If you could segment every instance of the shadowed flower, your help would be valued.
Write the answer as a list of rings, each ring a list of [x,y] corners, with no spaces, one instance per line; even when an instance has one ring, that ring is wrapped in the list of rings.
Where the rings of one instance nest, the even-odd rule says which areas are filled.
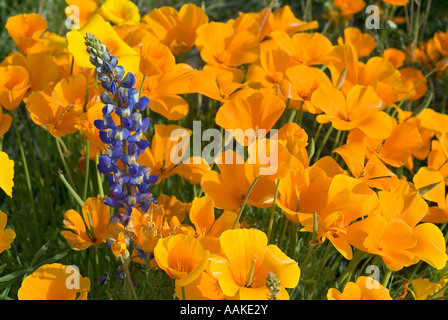
[[[74,210],[69,210],[65,213],[63,222],[65,231],[60,232],[64,237],[72,249],[77,250],[83,250],[91,246],[98,246],[104,243],[108,237],[115,236],[115,232],[121,228],[120,225],[109,224],[110,218],[110,207],[104,204],[104,199],[91,197],[87,199],[82,208],[82,214],[81,214]]]
[[[222,291],[227,299],[252,300],[268,300],[270,291],[266,286],[266,278],[269,272],[274,273],[280,281],[281,285],[281,291],[278,298],[284,300],[290,299],[286,289],[296,287],[299,281],[300,275],[300,269],[297,262],[288,257],[275,245],[267,245],[267,236],[261,231],[257,229],[236,229],[223,232],[219,239],[223,254],[213,254],[210,259],[210,271],[217,278]]]
[[[0,253],[10,248],[12,243],[16,236],[16,234],[14,230],[10,228],[5,228],[7,223],[7,217],[6,213],[5,213],[0,210]]]
[[[24,67],[20,66],[11,66],[6,66],[0,67],[0,105],[9,110],[13,110],[17,108],[20,104],[30,86],[29,81],[29,76],[28,72]]]
[[[345,286],[342,292],[334,288],[329,289],[327,293],[327,299],[330,300],[392,300],[389,290],[376,280],[372,278],[364,276],[360,276],[356,282],[348,282]]]
[[[21,286],[18,291],[18,300],[86,300],[91,285],[89,278],[81,276],[76,267],[55,263],[53,264],[47,264],[42,266],[24,279]]]

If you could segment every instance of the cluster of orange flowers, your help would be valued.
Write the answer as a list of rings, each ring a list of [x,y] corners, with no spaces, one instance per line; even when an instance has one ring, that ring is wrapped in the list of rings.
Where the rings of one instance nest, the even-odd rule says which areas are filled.
[[[193,115],[203,120],[209,115],[195,113],[185,96],[196,94],[220,103],[219,109],[208,108],[215,125],[225,130],[279,130],[274,136],[234,137],[249,152],[248,160],[233,150],[225,150],[216,157],[216,167],[201,158],[179,164],[172,163],[170,153],[182,138],[172,141],[172,131],[182,128],[179,124],[155,124],[151,145],[137,160],[149,167],[160,183],[175,173],[204,192],[185,204],[173,195],[160,194],[148,212],[133,211],[126,226],[109,223],[110,211],[101,197],[88,197],[80,213],[69,209],[65,214],[63,235],[74,251],[103,244],[112,237],[111,251],[124,263],[148,263],[163,270],[175,281],[177,298],[191,299],[289,299],[287,288],[296,288],[300,277],[300,266],[271,241],[269,232],[250,227],[241,219],[244,208],[249,205],[264,211],[268,221],[272,209],[279,207],[288,220],[300,227],[300,231],[314,233],[313,245],[329,241],[346,260],[353,260],[353,249],[381,257],[389,270],[398,271],[422,261],[439,270],[445,268],[447,260],[445,237],[438,225],[448,222],[448,198],[445,188],[448,184],[448,116],[428,108],[415,112],[402,108],[403,101],[417,101],[428,93],[427,76],[418,68],[410,67],[403,51],[391,47],[378,56],[372,54],[376,47],[375,37],[354,27],[347,27],[336,43],[317,31],[317,21],[305,22],[298,19],[287,5],[276,10],[267,8],[259,12],[243,13],[225,22],[210,21],[204,10],[192,4],[186,4],[178,11],[171,7],[162,7],[140,16],[137,6],[128,0],[106,0],[100,7],[97,0],[82,1],[66,0],[79,8],[79,29],[72,29],[63,36],[47,31],[47,22],[37,14],[23,14],[9,18],[6,27],[18,49],[0,63],[0,105],[12,112],[23,101],[32,121],[56,137],[79,133],[89,142],[89,158],[94,161],[106,150],[93,123],[102,117],[101,87],[98,83],[84,43],[86,33],[95,35],[126,70],[136,75],[136,88],[149,99],[150,111],[174,122]],[[61,265],[46,265],[24,280],[18,298],[87,298],[88,278],[76,293],[63,289],[64,273]],[[312,139],[296,120],[284,122],[286,114],[301,115],[305,113],[312,115],[321,128],[337,131],[342,137],[327,156],[315,158],[311,146],[319,145],[319,133]],[[391,299],[388,289],[377,283],[374,290],[365,287],[369,280],[362,276],[355,282],[349,282],[342,293],[335,288],[329,288],[328,299]],[[438,33],[420,49],[418,56],[425,65],[448,56],[448,33]],[[338,1],[333,2],[347,18],[365,7],[364,1]],[[271,144],[276,146],[278,161],[274,164],[255,156],[258,149]],[[177,61],[195,47],[201,59],[200,67]],[[45,281],[59,281],[58,289],[42,288],[42,295],[36,293],[35,281],[49,274]],[[0,137],[10,128],[11,116],[0,113]],[[280,285],[274,289],[265,283],[273,275]],[[15,238],[6,230],[1,236],[10,242]],[[154,260],[146,261],[140,258],[139,249]],[[411,178],[396,173],[403,166]],[[426,163],[414,171],[415,159]],[[128,239],[134,242],[134,249],[129,253]],[[263,169],[272,169],[271,174],[261,174]]]

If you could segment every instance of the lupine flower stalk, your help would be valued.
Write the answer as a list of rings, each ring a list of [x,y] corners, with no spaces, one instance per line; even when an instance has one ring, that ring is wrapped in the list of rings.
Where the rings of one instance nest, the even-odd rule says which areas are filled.
[[[103,119],[94,121],[94,125],[99,129],[101,141],[107,145],[107,152],[99,157],[98,170],[108,177],[110,196],[105,199],[105,204],[117,209],[116,220],[126,226],[133,208],[137,208],[142,212],[147,211],[154,200],[153,195],[149,191],[150,186],[156,182],[158,177],[150,174],[150,168],[139,164],[136,158],[149,146],[149,142],[143,137],[143,133],[149,128],[150,118],[143,118],[141,112],[149,105],[149,100],[146,96],[139,98],[139,91],[135,87],[135,76],[129,72],[125,74],[124,68],[118,65],[117,57],[112,56],[106,46],[101,43],[95,36],[87,33],[85,40],[87,51],[90,55],[90,61],[96,68],[97,74],[102,87],[106,89],[101,95],[101,101],[105,104],[103,108]],[[113,114],[118,115],[119,123],[115,123]]]

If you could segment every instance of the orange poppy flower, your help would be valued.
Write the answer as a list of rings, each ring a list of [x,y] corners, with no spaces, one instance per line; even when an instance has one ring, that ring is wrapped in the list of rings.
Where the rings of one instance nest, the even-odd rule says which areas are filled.
[[[244,64],[251,63],[257,60],[259,56],[259,44],[255,35],[249,31],[236,32],[234,28],[230,22],[226,23],[222,22],[210,22],[200,26],[197,30],[196,46],[200,52],[202,58],[206,64],[223,71],[233,74],[233,78],[237,78],[242,79],[242,70],[235,68]]]
[[[444,289],[448,281],[445,277],[446,273],[442,276],[438,282],[434,282],[428,278],[412,279],[411,282],[413,291],[412,292],[414,296],[415,300],[427,300],[428,296],[432,296],[436,293],[435,298],[442,298],[444,294]]]
[[[387,48],[382,54],[382,58],[383,58],[391,62],[393,66],[397,69],[403,66],[403,64],[406,58],[406,53],[401,50],[394,48]]]
[[[11,244],[14,240],[16,236],[16,234],[14,230],[10,228],[5,228],[7,223],[7,217],[6,213],[5,213],[0,210],[0,253],[10,248],[11,248]]]
[[[175,291],[176,295],[179,299],[183,299],[183,295],[184,295],[186,300],[222,300],[225,298],[224,294],[221,289],[218,281],[209,270],[209,266],[210,260],[208,261],[206,269],[200,273],[198,277],[190,283],[184,287],[176,286]],[[184,289],[184,294],[182,292]]]
[[[159,240],[154,250],[154,255],[158,266],[162,269],[172,278],[176,280],[176,285],[181,287],[187,285],[193,281],[204,271],[210,256],[210,252],[208,250],[204,250],[199,240],[192,236],[184,234],[177,234]]]
[[[279,129],[277,135],[274,135],[272,138],[282,141],[285,146],[288,150],[291,155],[291,168],[299,166],[307,167],[309,163],[308,153],[306,148],[308,144],[308,135],[305,130],[300,127],[297,123],[292,122],[288,122]]]
[[[276,179],[280,179],[287,175],[290,169],[292,156],[287,147],[285,142],[277,139],[275,137],[268,139],[264,138],[255,140],[256,141],[249,145],[248,149],[249,157],[248,162],[254,165],[254,173],[256,177],[262,176],[267,178]]]
[[[212,253],[216,253],[220,252],[219,237],[225,230],[232,229],[238,214],[234,212],[226,210],[215,220],[215,204],[213,198],[207,195],[200,198],[195,197],[191,204],[191,208],[189,212],[189,218],[195,229],[193,235],[200,240],[204,248]]]
[[[448,115],[436,111],[430,108],[426,108],[416,117],[420,119],[420,125],[423,127],[433,131],[440,134],[447,133],[448,131]]]
[[[327,293],[327,299],[330,300],[392,300],[389,290],[380,283],[371,277],[362,276],[357,279],[356,283],[352,282],[348,282],[345,286],[342,292],[334,288],[329,289]]]
[[[106,20],[111,22],[116,25],[127,24],[135,25],[139,23],[140,19],[139,9],[135,3],[129,0],[105,0],[102,4],[98,11],[102,16]]]
[[[179,220],[168,219],[174,217],[167,217],[164,206],[157,203],[152,203],[148,211],[143,213],[133,207],[128,225],[123,229],[128,236],[134,239],[134,242],[138,248],[147,254],[154,252],[154,249],[160,239],[169,236],[174,228],[179,227]]]
[[[260,93],[255,93],[244,99],[240,98],[233,99],[226,102],[219,108],[215,118],[216,124],[223,128],[230,131],[238,143],[244,146],[251,144],[255,139],[264,137],[282,115],[286,106],[282,99],[274,95],[264,95]],[[265,130],[264,132],[258,130]]]
[[[11,66],[6,66],[0,67],[0,105],[9,110],[15,110],[19,106],[28,90],[30,88],[28,71],[24,67],[20,66]]]
[[[261,231],[257,229],[237,229],[224,231],[220,237],[220,242],[223,253],[222,255],[212,255],[210,263],[210,271],[217,278],[222,291],[227,299],[252,300],[267,300],[270,293],[269,289],[265,286],[268,273],[271,272],[275,274],[281,283],[279,299],[289,299],[289,296],[285,288],[293,288],[297,286],[300,276],[300,269],[297,262],[288,257],[275,245],[267,245],[267,236]]]
[[[330,70],[333,84],[336,86],[340,80],[341,74],[345,72],[344,81],[340,88],[346,94],[354,85],[372,86],[377,94],[383,100],[383,108],[399,100],[398,95],[403,86],[400,72],[387,60],[377,56],[371,57],[366,63],[362,63],[359,59],[355,46],[351,44],[336,45],[329,55],[329,62],[326,64]]]
[[[200,8],[193,4],[184,4],[178,12],[174,7],[165,6],[160,8],[154,9],[142,17],[142,21],[146,24],[149,31],[151,33],[162,43],[168,47],[175,56],[188,51],[195,45],[196,37],[196,30],[201,26],[208,23],[208,17],[202,8]]]
[[[300,102],[300,105],[304,110],[314,114],[322,113],[322,110],[316,107],[311,101],[311,97],[313,93],[321,84],[331,86],[331,81],[325,73],[319,68],[302,65],[297,65],[287,69],[285,73],[288,81],[283,81],[281,84],[281,90],[284,95],[293,101],[289,108],[297,109],[297,105],[294,101]]]
[[[189,108],[189,104],[179,95],[189,93],[192,91],[190,87],[190,74],[193,68],[185,63],[175,64],[175,58],[168,48],[163,44],[153,41],[147,41],[141,48],[139,69],[142,75],[137,75],[136,80],[136,87],[142,87],[141,95],[149,98],[149,108],[153,111],[159,113],[169,120],[178,120],[187,115]]]
[[[3,66],[22,66],[28,71],[30,88],[23,99],[25,103],[28,95],[35,91],[43,91],[49,95],[57,82],[62,79],[62,69],[60,69],[54,57],[42,52],[30,54],[26,57],[22,54],[18,52],[14,52],[9,54],[1,64]]]
[[[90,18],[98,9],[98,4],[99,0],[65,0],[68,5],[65,10],[67,17],[71,19],[76,26],[83,27],[87,23]],[[76,21],[72,19],[73,12],[70,8],[70,6],[75,6],[80,9],[76,11],[76,17],[78,20]]]
[[[199,184],[203,175],[211,169],[208,164],[202,157],[194,156],[189,158],[189,146],[191,131],[176,125],[161,125],[154,125],[155,132],[152,139],[150,147],[146,149],[144,153],[139,156],[138,160],[141,165],[147,166],[151,169],[151,173],[158,176],[158,183],[174,174],[178,174],[192,184]],[[179,155],[174,152],[185,152],[179,158],[183,162],[177,163],[172,163],[173,159]],[[181,157],[186,157],[185,159]]]
[[[443,234],[437,226],[431,223],[419,223],[427,213],[428,206],[424,199],[414,193],[410,192],[404,194],[394,192],[380,191],[378,194],[380,202],[379,209],[364,219],[350,225],[347,232],[347,238],[352,245],[363,251],[381,256],[387,267],[393,272],[414,264],[421,260],[426,262],[437,269],[442,269],[447,261],[446,246]]]
[[[120,255],[126,255],[127,251],[127,242],[124,233],[121,231],[120,231],[117,236],[114,240],[111,245],[111,250],[115,257],[120,257]]]
[[[371,53],[376,47],[376,42],[374,37],[370,34],[361,32],[360,29],[353,27],[349,27],[344,29],[344,38],[340,37],[337,40],[337,44],[341,45],[349,43],[354,45],[357,50],[358,57],[368,57]]]
[[[440,172],[444,178],[448,177],[448,142],[447,135],[445,133],[438,135],[438,139],[431,140],[431,150],[428,155],[427,159],[428,163],[428,167],[429,167]],[[446,179],[444,184],[448,185],[448,181]]]
[[[382,190],[388,190],[398,182],[398,177],[374,154],[368,155],[365,146],[360,142],[352,142],[337,148],[333,151],[341,156],[348,167],[353,176],[356,178],[366,182],[370,187]]]
[[[364,86],[356,85],[351,88],[346,97],[341,91],[329,86],[321,86],[312,93],[311,101],[316,107],[321,109],[324,113],[317,116],[317,121],[321,123],[331,122],[334,128],[341,130],[352,130],[357,127],[367,135],[373,138],[385,138],[390,135],[393,125],[393,120],[387,113],[380,111],[383,106],[382,101],[378,96],[373,88],[369,86]]]
[[[55,263],[51,264],[47,264],[40,267],[35,271],[24,279],[18,291],[18,300],[87,300],[87,296],[90,290],[90,279],[87,277],[82,277],[77,269],[72,266],[63,265],[59,263]]]
[[[104,199],[91,197],[87,199],[82,208],[82,214],[72,209],[68,210],[64,215],[64,230],[60,232],[73,250],[83,250],[92,246],[98,246],[105,242],[107,238],[113,236],[116,230],[121,228],[117,225],[109,224],[110,218],[110,207],[104,204]]]
[[[192,70],[190,78],[190,87],[196,92],[217,101],[225,102],[241,95],[247,96],[253,93],[247,86],[214,72],[208,68],[201,70]]]
[[[246,77],[246,82],[248,86],[257,89],[266,88],[271,89],[275,94],[285,78],[285,71],[290,67],[296,64],[292,56],[285,50],[278,46],[267,46],[262,43],[260,46],[260,58],[249,66]]]
[[[47,22],[41,15],[34,13],[26,13],[10,17],[7,21],[5,27],[20,52],[26,55],[32,53],[42,51],[42,45],[45,40],[41,38],[47,27]]]
[[[162,207],[165,212],[165,219],[169,226],[173,228],[181,223],[185,220],[186,216],[189,211],[191,207],[191,203],[184,203],[177,199],[174,195],[170,196],[162,194],[157,197],[156,202],[158,205]]]
[[[315,20],[308,22],[303,21],[297,18],[292,11],[289,5],[285,5],[273,11],[270,7],[265,8],[258,13],[256,13],[257,19],[261,27],[259,39],[262,40],[267,36],[268,38],[272,32],[278,30],[283,31],[290,35],[291,35],[297,32],[312,30],[317,28],[319,23]]]
[[[421,167],[413,177],[413,181],[416,189],[420,191],[424,199],[437,205],[430,206],[427,215],[423,219],[424,222],[429,222],[439,224],[448,222],[448,198],[445,193],[445,183],[446,179],[441,172],[429,167]]]
[[[328,55],[331,51],[333,46],[330,40],[319,32],[309,33],[296,33],[290,36],[283,31],[273,31],[270,35],[273,40],[292,57],[294,58],[297,64],[312,65],[326,64],[328,57]]]
[[[74,74],[69,78],[63,79],[55,85],[51,96],[41,91],[34,92],[28,99],[26,103],[26,107],[29,112],[31,119],[38,125],[44,126],[54,137],[59,137],[76,132],[79,126],[80,118],[84,111],[84,104],[86,100],[86,96],[88,84],[86,78],[81,74]],[[96,94],[95,90],[91,90],[89,95],[90,99],[87,99],[89,105],[95,103],[99,98],[93,99]]]
[[[0,137],[1,137],[10,129],[12,121],[12,117],[8,114],[4,114],[2,110],[2,108],[0,108]]]
[[[395,167],[400,167],[408,163],[409,160],[413,153],[421,147],[423,142],[419,131],[415,125],[410,122],[404,122],[394,126],[388,138],[384,139],[374,139],[370,138],[363,133],[359,129],[355,129],[349,134],[348,139],[349,142],[362,142],[365,147],[367,152],[366,157],[371,158],[370,154],[374,154],[385,163]]]
[[[408,2],[408,0],[382,0],[386,3],[388,3],[395,6],[405,6]]]
[[[74,60],[78,66],[89,69],[93,69],[95,66],[90,61],[90,56],[86,49],[85,39],[84,38],[87,33],[93,34],[98,39],[108,48],[111,55],[115,56],[118,60],[120,65],[124,67],[126,71],[136,74],[138,70],[139,59],[137,51],[135,51],[121,39],[109,22],[104,20],[98,13],[95,13],[83,27],[78,30],[77,29],[73,29],[67,33],[68,50],[73,56]]]
[[[410,101],[414,101],[419,99],[424,96],[428,89],[427,80],[424,76],[422,72],[418,69],[410,67],[407,67],[399,69],[402,79],[403,87],[399,94],[398,100],[401,100],[405,98]],[[414,90],[414,87],[420,80],[421,82]]]
[[[378,201],[376,193],[365,183],[358,179],[350,177],[344,174],[338,174],[332,178],[326,194],[320,194],[316,201],[322,201],[323,205],[321,209],[316,211],[317,228],[316,241],[320,243],[324,242],[327,238],[342,255],[347,259],[352,259],[353,255],[352,249],[347,237],[347,233],[350,223],[364,216],[373,210],[378,206]],[[304,212],[298,214],[301,225],[305,226],[300,231],[312,232],[316,227],[314,224],[314,213]]]
[[[342,15],[345,16],[351,16],[363,10],[366,5],[366,3],[362,0],[334,0],[334,5],[340,10]]]
[[[217,208],[234,211],[240,208],[251,186],[255,179],[254,169],[254,165],[245,160],[234,151],[229,149],[216,157],[215,161],[220,171],[210,170],[204,174],[201,181],[201,186],[205,194],[213,198]],[[247,200],[247,204],[257,207],[266,208],[272,205],[275,188],[275,181],[267,177],[260,177],[254,186]]]

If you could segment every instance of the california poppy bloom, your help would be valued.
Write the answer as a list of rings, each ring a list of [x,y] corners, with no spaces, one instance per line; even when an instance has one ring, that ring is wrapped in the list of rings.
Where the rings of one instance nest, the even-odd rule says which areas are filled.
[[[213,68],[218,72],[223,72],[231,74],[232,79],[242,79],[243,74],[242,70],[235,68],[247,63],[251,63],[257,60],[259,55],[259,42],[255,35],[249,31],[236,32],[231,23],[217,22],[210,22],[200,26],[197,30],[196,46],[200,52],[200,54],[205,63]]]
[[[142,17],[142,21],[144,22],[150,33],[154,35],[159,41],[167,46],[173,54],[178,55],[188,51],[195,45],[196,35],[196,30],[201,26],[208,23],[208,17],[202,8],[200,8],[193,4],[184,4],[179,11],[172,7],[166,6],[154,9]]]
[[[366,150],[364,145],[360,142],[352,142],[337,148],[333,151],[341,156],[348,167],[353,176],[356,178],[366,182],[370,187],[384,190],[388,190],[398,182],[398,177],[374,154],[368,156],[368,152]]]
[[[296,109],[302,108],[305,111],[315,114],[322,113],[322,110],[316,107],[311,101],[312,93],[322,84],[328,86],[332,86],[331,80],[329,78],[322,70],[316,67],[301,65],[297,65],[287,69],[285,72],[286,76],[286,80],[281,83],[280,88],[284,96],[291,99],[289,108]]]
[[[26,107],[32,120],[38,125],[45,126],[48,131],[55,137],[59,137],[76,132],[78,130],[81,116],[84,112],[84,107],[88,108],[90,106],[84,106],[85,101],[92,105],[99,98],[93,99],[95,95],[95,90],[91,90],[89,94],[90,98],[86,100],[86,97],[88,84],[86,78],[81,74],[74,74],[69,78],[63,79],[55,85],[51,96],[41,91],[34,92],[27,100]]]
[[[32,53],[42,51],[42,42],[45,41],[41,38],[47,27],[47,21],[43,17],[36,13],[24,13],[8,18],[5,27],[16,45],[20,52],[26,55]]]
[[[2,112],[4,111],[0,108],[0,137],[1,137],[10,129],[12,121],[12,117],[8,114]]]
[[[5,228],[7,223],[7,217],[6,213],[5,213],[0,210],[0,253],[10,248],[12,243],[16,236],[16,234],[13,229],[9,228]]]
[[[362,0],[334,0],[334,5],[340,10],[342,15],[351,17],[353,15],[363,10],[366,5],[366,3]]]
[[[139,69],[142,75],[138,75],[136,81],[136,87],[142,87],[141,94],[149,98],[149,108],[153,111],[158,113],[170,120],[178,120],[186,116],[189,110],[189,104],[179,95],[189,93],[192,91],[189,80],[192,67],[184,63],[176,64],[174,56],[170,51],[168,47],[163,44],[153,41],[146,41],[140,49],[140,56]]]
[[[341,130],[352,130],[357,127],[367,135],[374,138],[385,138],[389,136],[393,127],[393,119],[387,114],[381,110],[383,107],[382,101],[373,88],[369,86],[364,86],[356,85],[351,88],[346,97],[341,91],[329,86],[321,86],[312,93],[311,102],[316,107],[322,110],[325,113],[317,115],[317,121],[321,123],[331,122],[334,128]]]
[[[378,210],[364,219],[351,224],[347,231],[347,238],[352,245],[363,251],[381,256],[387,267],[393,272],[414,264],[421,260],[426,262],[437,269],[442,269],[445,265],[447,260],[445,239],[441,231],[436,225],[429,223],[419,223],[427,213],[428,206],[424,199],[412,192],[405,193],[382,191],[378,193],[380,203]]]
[[[129,0],[107,0],[103,2],[98,11],[102,16],[106,20],[111,22],[116,25],[127,24],[135,25],[139,23],[140,19],[139,9],[136,4]]]
[[[315,65],[325,64],[333,47],[331,41],[325,36],[318,32],[310,33],[296,33],[290,36],[283,31],[277,31],[271,32],[270,37],[294,59],[296,64],[302,64],[310,66]]]
[[[151,142],[150,147],[146,149],[144,153],[139,156],[138,161],[143,165],[147,166],[151,169],[151,173],[158,176],[157,183],[175,174],[177,174],[192,184],[199,184],[203,175],[211,169],[208,163],[201,157],[195,156],[191,157],[185,152],[189,152],[189,146],[191,131],[176,125],[154,125],[155,132]],[[184,161],[173,163],[174,159],[184,159],[181,157],[186,157]],[[186,153],[181,155],[175,154],[176,151]]]
[[[99,0],[65,0],[68,5],[65,10],[66,15],[73,21],[73,23],[79,27],[83,27],[87,23],[90,18],[98,9],[98,4]],[[74,13],[70,10],[70,6],[76,6],[80,10],[77,12],[79,15],[75,17],[79,20],[76,21],[74,20],[72,14]]]
[[[135,51],[121,39],[109,22],[104,20],[98,13],[95,13],[83,27],[78,30],[73,29],[67,33],[68,51],[72,54],[77,65],[84,68],[93,69],[94,65],[90,61],[90,56],[86,49],[85,39],[84,38],[87,33],[93,34],[98,39],[109,49],[111,55],[115,56],[127,72],[131,72],[135,74],[138,70],[139,59],[137,51]]]
[[[120,257],[120,255],[125,255],[127,251],[127,242],[123,231],[120,231],[116,237],[111,244],[111,250],[115,257]]]
[[[20,66],[13,66],[11,65],[9,66],[0,67],[0,105],[9,110],[14,110],[19,106],[28,90],[30,88],[29,77],[28,71],[24,67]]]
[[[92,246],[98,246],[104,243],[108,237],[111,237],[121,226],[110,224],[110,207],[104,204],[104,199],[89,197],[86,201],[82,208],[82,214],[72,209],[68,210],[64,215],[64,230],[60,232],[73,250],[83,250]]]
[[[357,28],[353,27],[349,27],[344,29],[344,37],[339,37],[336,42],[340,45],[347,43],[353,44],[357,50],[358,57],[368,57],[375,48],[376,44],[375,38],[371,34],[367,33],[363,33]]]
[[[345,286],[342,292],[334,288],[329,289],[327,293],[327,299],[330,300],[392,300],[389,290],[376,280],[370,277],[362,276],[354,282],[348,282]]]
[[[406,58],[406,53],[401,50],[394,48],[387,48],[382,54],[382,58],[383,58],[391,62],[393,66],[397,69],[398,69],[403,66],[403,64]]]
[[[177,234],[159,240],[154,250],[154,255],[158,266],[162,269],[172,278],[176,280],[176,286],[183,286],[187,285],[197,278],[205,268],[210,255],[209,250],[204,250],[199,240],[198,240],[192,236],[184,234]]]
[[[297,286],[300,276],[300,269],[297,262],[287,256],[275,245],[267,245],[267,236],[261,231],[257,229],[237,229],[224,231],[220,237],[220,242],[223,253],[212,255],[210,263],[210,271],[216,277],[223,292],[227,299],[250,300],[267,300],[270,293],[269,289],[265,286],[266,282],[266,278],[269,272],[274,273],[280,281],[281,285],[281,291],[279,295],[279,299],[289,299],[289,296],[285,288],[293,288]]]
[[[286,106],[282,99],[274,95],[264,95],[260,93],[254,93],[245,99],[241,98],[233,99],[226,102],[219,108],[215,118],[215,123],[224,129],[231,130],[233,136],[238,143],[245,146],[254,142],[256,138],[263,138],[274,125],[284,112]],[[258,130],[264,130],[263,132]]]
[[[72,266],[63,265],[59,263],[52,264],[47,264],[40,267],[35,271],[24,279],[18,291],[18,300],[86,300],[90,289],[90,281],[88,277],[82,277],[77,269]],[[72,284],[72,286],[68,286],[67,283]],[[73,278],[72,282],[69,281]]]
[[[201,182],[201,186],[205,194],[211,196],[214,200],[217,208],[233,211],[239,209],[256,178],[254,171],[254,164],[250,164],[247,160],[245,160],[233,150],[226,150],[215,158],[219,171],[210,170],[203,175]],[[275,181],[268,177],[261,176],[256,182],[248,197],[247,204],[262,208],[266,208],[272,205],[275,188]]]

